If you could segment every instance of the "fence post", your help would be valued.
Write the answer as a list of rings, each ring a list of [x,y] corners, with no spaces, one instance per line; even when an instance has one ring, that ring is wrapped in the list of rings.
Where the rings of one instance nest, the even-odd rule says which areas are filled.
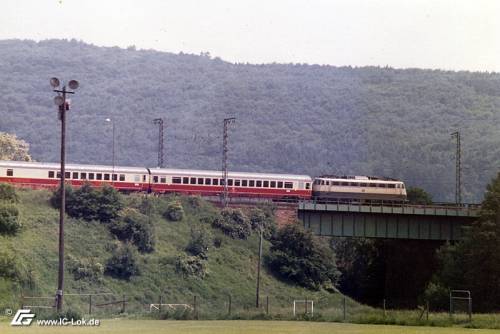
[[[346,298],[344,295],[343,300],[343,319],[345,322],[346,318]]]
[[[385,319],[386,316],[386,300],[384,297],[383,302],[383,313]]]
[[[162,311],[162,296],[160,293],[159,300],[159,313],[163,312]]]
[[[122,313],[125,313],[126,307],[126,295],[123,295],[122,306]]]
[[[93,314],[92,313],[92,296],[93,295],[89,294],[89,315]]]
[[[266,296],[266,315],[270,314],[269,313],[269,296]]]
[[[473,321],[472,320],[472,300],[469,294],[468,304],[469,318],[469,322]]]
[[[21,299],[20,297],[21,301],[21,306],[20,304],[21,307],[19,308],[24,309],[24,296],[22,292],[21,294]]]
[[[197,296],[195,295],[194,297],[193,306],[195,319],[198,320],[198,313],[197,300]]]
[[[304,302],[305,306],[305,315],[307,315],[307,297],[305,297],[305,304]]]
[[[429,307],[429,302],[427,299],[426,304],[426,319],[428,322],[429,318],[429,311],[430,305]]]
[[[229,294],[228,299],[229,297],[228,302],[228,313],[229,317],[231,315],[232,299],[231,294]]]

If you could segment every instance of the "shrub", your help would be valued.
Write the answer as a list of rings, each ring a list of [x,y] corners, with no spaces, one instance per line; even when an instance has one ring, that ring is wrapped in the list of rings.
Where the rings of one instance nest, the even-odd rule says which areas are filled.
[[[212,219],[212,226],[221,230],[225,234],[235,239],[246,239],[250,236],[251,232],[251,225],[249,220],[243,212],[239,209],[234,209],[226,208],[221,211],[220,215]]]
[[[271,270],[281,277],[311,289],[318,289],[325,287],[331,289],[333,285],[338,281],[339,274],[335,265],[335,258],[331,249],[313,237],[312,233],[303,229],[299,224],[294,225],[288,225],[277,232],[276,236],[272,238],[271,254],[269,258],[269,265]]]
[[[154,250],[155,242],[153,229],[153,225],[149,221],[148,217],[138,212],[137,210],[128,208],[128,209],[123,210],[120,218],[109,223],[109,231],[122,241],[128,241],[137,246],[138,250],[142,252],[151,252]]]
[[[429,283],[424,292],[424,299],[429,302],[429,306],[434,310],[439,311],[443,311],[449,309],[449,290],[441,285],[432,282]]]
[[[66,200],[66,211],[69,216],[76,218],[80,218],[89,221],[94,220],[98,220],[102,222],[109,222],[116,218],[123,207],[123,201],[122,197],[117,190],[109,186],[105,186],[100,189],[95,189],[88,182],[75,191],[70,185],[65,186]],[[60,208],[60,192],[59,187],[53,194],[50,201],[54,208]]]
[[[164,217],[169,220],[172,221],[179,221],[183,219],[184,215],[184,210],[180,202],[176,201],[174,201],[168,205],[166,210],[164,213]]]
[[[10,279],[16,279],[18,276],[17,264],[16,262],[15,255],[8,253],[4,252],[0,252],[0,277],[2,277]]]
[[[19,199],[15,189],[12,185],[4,183],[0,183],[0,200],[13,203],[17,203]]]
[[[17,233],[21,227],[19,219],[19,211],[15,206],[7,204],[0,204],[0,234],[4,234],[13,235]]]
[[[271,209],[267,210],[257,208],[250,210],[249,220],[253,230],[259,231],[261,226],[263,230],[263,237],[266,239],[270,239],[276,232],[276,224],[273,218],[274,213]]]
[[[100,263],[91,258],[92,259],[86,259],[74,260],[70,267],[70,271],[71,271],[73,275],[75,280],[85,280],[93,282],[99,282],[101,279],[104,272],[104,266]]]
[[[140,274],[138,263],[137,256],[133,248],[128,243],[123,246],[118,248],[111,258],[107,262],[105,272],[104,273],[116,278],[129,280],[131,276],[138,275]]]
[[[190,256],[182,255],[176,258],[175,267],[177,273],[182,275],[185,277],[193,276],[203,278],[205,277],[207,273],[206,262],[199,257],[195,256]]]
[[[204,259],[207,259],[209,246],[212,244],[212,239],[213,239],[211,231],[206,228],[205,226],[201,225],[196,225],[191,228],[191,238],[186,250],[193,255],[198,256]]]

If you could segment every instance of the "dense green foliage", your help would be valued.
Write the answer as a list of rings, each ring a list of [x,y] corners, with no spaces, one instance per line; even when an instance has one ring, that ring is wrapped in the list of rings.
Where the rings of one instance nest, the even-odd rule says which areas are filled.
[[[120,218],[116,219],[109,223],[108,227],[111,233],[115,235],[120,240],[134,244],[140,252],[153,252],[155,244],[154,230],[153,226],[149,221],[148,217],[140,213],[134,209],[127,208],[122,214]]]
[[[69,216],[76,218],[80,218],[88,221],[97,220],[107,223],[117,218],[120,211],[123,207],[123,201],[121,195],[117,190],[107,185],[97,189],[91,186],[89,182],[75,190],[67,184],[65,188],[66,196],[66,211]],[[50,201],[54,208],[60,208],[60,188],[54,191]]]
[[[363,174],[389,176],[402,179],[410,185],[425,187],[437,201],[454,200],[454,142],[449,133],[461,130],[464,201],[479,201],[487,183],[500,164],[500,133],[496,125],[500,123],[500,74],[371,67],[354,68],[299,64],[233,64],[205,55],[176,54],[144,50],[96,47],[76,41],[47,40],[42,42],[6,40],[0,42],[0,74],[2,85],[0,101],[3,130],[14,134],[30,143],[32,157],[39,161],[59,161],[59,124],[48,81],[54,74],[64,80],[77,79],[81,84],[72,99],[72,109],[68,114],[68,162],[111,164],[112,137],[107,117],[114,119],[116,127],[116,165],[156,166],[157,132],[152,123],[153,118],[163,117],[167,125],[166,137],[167,167],[220,169],[221,126],[223,118],[234,115],[237,121],[230,129],[230,168],[234,170],[321,174]]]
[[[198,256],[204,259],[208,258],[208,252],[209,248],[213,245],[213,236],[210,229],[207,226],[199,224],[191,228],[191,237],[189,243],[186,248],[186,251],[195,256]]]
[[[169,203],[164,213],[164,217],[167,219],[171,221],[181,221],[184,215],[184,210],[181,203],[177,201],[172,201],[174,202]]]
[[[241,209],[226,208],[221,210],[220,214],[213,218],[211,221],[212,226],[221,230],[225,234],[235,239],[247,239],[250,235],[252,230],[252,226],[247,216],[243,213]]]
[[[425,205],[432,204],[432,196],[424,190],[422,188],[414,187],[411,187],[407,188],[407,200],[408,200],[410,204],[420,204]]]
[[[439,255],[441,266],[435,278],[433,284],[449,289],[459,289],[470,290],[474,303],[474,309],[483,311],[500,310],[500,232],[500,173],[488,186],[481,209],[480,217],[466,232],[466,237],[461,241],[453,245],[446,245],[440,250]]]
[[[18,201],[18,197],[17,193],[15,189],[12,185],[4,183],[0,183],[0,201],[13,203],[17,203]]]
[[[298,225],[289,225],[279,230],[272,240],[271,253],[268,260],[269,266],[277,275],[290,281],[305,287],[313,289],[318,289],[322,287],[331,288],[336,284],[339,274],[336,267],[334,254],[330,249],[318,240],[315,240],[311,232],[305,230]]]
[[[108,259],[105,270],[105,273],[112,276],[116,278],[129,280],[132,276],[140,274],[139,266],[137,257],[135,249],[129,244],[125,244],[120,246],[114,251],[112,256]]]
[[[19,212],[16,206],[9,204],[4,204],[0,203],[0,234],[7,234],[12,235],[17,233],[21,227],[21,224],[19,220]]]

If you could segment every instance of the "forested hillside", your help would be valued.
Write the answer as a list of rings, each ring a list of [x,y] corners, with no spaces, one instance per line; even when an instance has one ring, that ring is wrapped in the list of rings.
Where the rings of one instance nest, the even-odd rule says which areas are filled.
[[[166,124],[165,140],[166,165],[170,167],[219,169],[220,165],[222,119],[232,115],[237,118],[230,133],[230,168],[244,171],[248,170],[316,174],[329,173],[370,174],[400,178],[409,184],[423,187],[434,195],[435,200],[454,200],[455,144],[449,133],[460,129],[462,136],[464,201],[477,201],[500,164],[500,74],[364,67],[359,68],[293,64],[270,64],[266,65],[232,64],[207,55],[171,54],[157,51],[98,47],[75,41],[50,40],[41,42],[10,40],[0,42],[0,131],[14,133],[31,144],[31,154],[37,161],[58,161],[59,124],[49,81],[49,77],[56,76],[64,80],[77,79],[82,84],[72,99],[68,128],[68,158],[70,162],[111,164],[111,124],[104,119],[112,118],[116,125],[116,160],[119,165],[156,165],[157,129],[151,120],[162,116]]]

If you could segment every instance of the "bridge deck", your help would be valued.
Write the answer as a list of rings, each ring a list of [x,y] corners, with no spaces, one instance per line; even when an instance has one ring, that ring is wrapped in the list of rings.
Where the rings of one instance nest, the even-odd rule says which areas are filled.
[[[308,202],[298,202],[298,215],[305,228],[311,229],[316,235],[348,237],[387,238],[433,240],[459,240],[462,236],[462,227],[471,224],[479,215],[479,206],[473,205],[462,206],[442,205],[375,205],[332,203],[320,203],[312,201]]]

